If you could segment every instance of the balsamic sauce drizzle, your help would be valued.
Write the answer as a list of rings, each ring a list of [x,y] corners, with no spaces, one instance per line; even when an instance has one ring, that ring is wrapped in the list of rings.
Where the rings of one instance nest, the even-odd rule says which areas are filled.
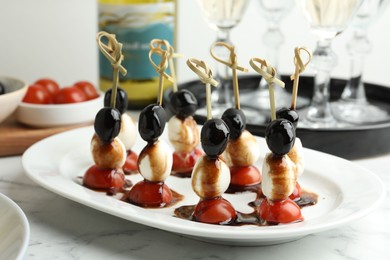
[[[256,208],[261,204],[261,202],[265,197],[262,193],[261,189],[261,185],[255,185],[251,186],[252,192],[256,192],[257,195],[255,200],[247,204],[254,210],[250,213],[237,212],[237,218],[232,222],[228,225],[232,226],[253,225],[260,226],[264,226],[279,225],[276,223],[268,222],[260,218],[256,212]],[[301,198],[296,201],[297,205],[301,208],[314,205],[318,202],[318,195],[312,192],[302,190]],[[196,205],[186,205],[175,209],[174,212],[175,217],[192,221],[195,221],[192,216]]]
[[[270,223],[260,218],[256,212],[256,208],[261,204],[261,202],[265,197],[262,192],[260,184],[245,187],[245,188],[230,186],[226,193],[235,194],[243,192],[252,192],[256,193],[256,199],[247,204],[254,210],[250,213],[237,212],[237,218],[228,225],[230,226],[240,226],[244,225],[267,226],[278,225],[278,223]],[[131,202],[128,199],[127,193],[128,193],[133,184],[130,180],[126,179],[126,183],[122,189],[116,189],[114,188],[106,190],[94,190],[98,192],[105,192],[109,196],[114,196],[120,193],[124,194],[119,200],[138,206],[142,206]],[[300,208],[315,205],[318,201],[318,194],[302,189],[301,197],[295,201]],[[174,216],[186,220],[195,221],[192,216],[196,205],[185,205],[174,209]],[[184,195],[178,193],[171,189],[172,195],[172,201],[168,204],[159,206],[162,207],[171,207],[184,199]],[[82,175],[77,178],[82,180]],[[182,177],[181,175],[176,177]]]

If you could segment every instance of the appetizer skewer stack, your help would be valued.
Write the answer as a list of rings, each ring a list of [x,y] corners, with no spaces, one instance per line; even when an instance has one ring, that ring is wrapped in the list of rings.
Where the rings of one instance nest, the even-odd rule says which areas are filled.
[[[173,93],[170,100],[172,108],[175,114],[168,122],[168,137],[175,150],[173,154],[173,159],[172,174],[181,177],[190,177],[194,166],[196,162],[203,153],[196,147],[199,145],[199,131],[196,122],[193,117],[197,108],[197,100],[189,90],[181,90]]]
[[[170,98],[170,106],[174,114],[170,119],[168,123],[168,137],[175,150],[173,156],[172,174],[178,177],[190,177],[194,166],[196,162],[203,153],[196,147],[199,145],[199,131],[196,122],[193,117],[198,107],[198,102],[194,95],[189,91],[184,89],[178,90],[175,75],[172,58],[175,55],[173,47],[169,45],[169,43],[165,42],[167,50],[169,50],[169,59],[170,69],[173,80],[173,92]]]
[[[235,51],[235,47],[223,42],[216,42],[211,48],[211,54],[213,58],[231,68],[232,70],[232,75],[235,103],[235,107],[227,109],[222,115],[222,118],[228,126],[230,131],[230,135],[226,150],[223,154],[223,157],[230,169],[231,181],[230,179],[229,191],[235,192],[239,192],[249,189],[261,183],[261,175],[259,170],[253,165],[260,158],[260,150],[255,138],[250,132],[245,129],[246,125],[246,117],[244,113],[240,108],[239,89],[238,83],[237,70],[247,72],[248,70],[242,67],[237,64],[237,56]],[[229,61],[225,61],[215,55],[213,51],[213,47],[224,47],[230,52]]]
[[[252,58],[250,63],[254,70],[262,75],[268,83],[270,93],[271,121],[266,128],[265,137],[267,145],[271,151],[264,157],[262,172],[263,176],[262,185],[262,191],[265,197],[257,209],[257,213],[261,219],[269,223],[288,223],[303,220],[300,208],[289,196],[293,193],[296,185],[296,167],[294,163],[287,154],[290,152],[294,144],[296,135],[294,126],[291,121],[284,119],[276,119],[274,92],[274,83],[284,88],[284,83],[277,79],[275,69],[269,65],[267,61],[257,58]],[[255,62],[259,62],[261,66],[257,66]]]
[[[127,195],[127,200],[131,203],[144,207],[164,207],[168,205],[172,202],[173,196],[169,187],[164,183],[170,174],[172,167],[172,154],[168,145],[165,141],[158,138],[163,134],[167,119],[166,113],[162,106],[163,82],[165,78],[172,81],[172,79],[165,71],[168,66],[168,61],[169,49],[162,49],[162,46],[169,46],[165,40],[156,40],[151,42],[151,48],[149,54],[149,60],[160,75],[159,82],[159,87],[157,104],[153,104],[149,105],[142,110],[139,118],[138,127],[141,138],[148,143],[143,149],[139,155],[138,164],[139,172],[145,179],[134,185]],[[157,66],[152,59],[153,54],[161,55],[161,61]],[[153,45],[157,42],[157,46]]]
[[[106,191],[110,193],[114,193],[124,187],[125,183],[125,177],[122,168],[126,159],[126,150],[124,145],[118,137],[121,127],[121,113],[116,107],[116,101],[119,73],[126,74],[126,69],[121,66],[123,56],[121,52],[122,44],[118,43],[114,35],[103,32],[97,34],[97,40],[101,51],[110,61],[114,69],[114,77],[111,98],[109,107],[104,107],[97,113],[94,125],[95,133],[92,138],[91,145],[91,149],[94,165],[88,169],[83,178],[83,185],[89,188],[93,189]],[[105,37],[109,41],[107,46],[101,40]]]
[[[208,66],[205,62],[192,58],[187,61],[187,65],[199,76],[201,81],[206,84],[207,120],[203,126],[201,132],[201,145],[206,155],[201,156],[195,165],[192,174],[192,187],[194,191],[201,199],[196,206],[193,213],[193,219],[199,222],[213,224],[228,224],[235,221],[237,214],[232,204],[223,198],[222,195],[228,188],[230,181],[230,175],[228,166],[220,157],[227,145],[229,136],[229,128],[223,120],[219,119],[213,119],[211,109],[211,85],[216,86],[219,84],[212,77],[212,73]]]
[[[312,57],[311,52],[307,48],[303,47],[295,47],[294,54],[295,73],[290,77],[293,82],[292,103],[290,108],[283,108],[279,109],[276,113],[276,117],[279,118],[286,119],[292,122],[296,131],[297,125],[298,125],[299,115],[296,110],[296,105],[298,90],[300,73],[304,71],[310,62]],[[301,140],[296,136],[294,146],[288,154],[291,160],[295,163],[296,167],[296,178],[300,177],[303,173],[304,169],[304,163],[303,148]],[[294,200],[299,200],[302,192],[299,184],[297,181],[294,191],[289,197]],[[302,58],[301,51],[305,52],[307,55],[307,60],[305,64]]]

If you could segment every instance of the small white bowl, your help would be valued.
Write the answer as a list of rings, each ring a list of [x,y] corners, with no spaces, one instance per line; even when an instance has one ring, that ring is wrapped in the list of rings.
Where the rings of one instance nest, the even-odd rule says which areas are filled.
[[[16,112],[16,117],[19,122],[30,126],[42,128],[63,126],[70,125],[93,122],[97,113],[103,106],[104,93],[100,93],[99,97],[92,100],[77,103],[65,104],[34,104],[21,102]]]
[[[12,77],[0,76],[0,82],[4,85],[5,89],[5,94],[0,95],[0,123],[6,119],[10,115],[13,113],[23,98],[27,90],[27,84],[23,81]]]

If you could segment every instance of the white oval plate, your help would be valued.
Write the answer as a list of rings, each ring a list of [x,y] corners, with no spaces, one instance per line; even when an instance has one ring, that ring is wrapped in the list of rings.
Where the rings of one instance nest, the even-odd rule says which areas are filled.
[[[0,193],[0,259],[22,259],[25,253],[28,246],[29,238],[30,233],[29,224],[25,215],[18,205],[10,199],[4,195]]]
[[[89,149],[90,140],[93,133],[93,127],[86,127],[62,133],[45,139],[31,146],[23,155],[23,166],[29,177],[42,186],[60,195],[101,211],[132,221],[160,229],[215,243],[242,245],[260,245],[275,244],[295,240],[312,233],[334,228],[348,223],[369,213],[379,206],[385,196],[384,185],[376,175],[346,160],[319,152],[305,149],[306,165],[306,170],[299,180],[302,187],[318,194],[318,205],[303,208],[302,212],[305,219],[304,222],[273,226],[222,226],[206,224],[180,219],[172,216],[174,209],[182,205],[196,204],[199,199],[192,190],[190,180],[176,177],[169,177],[166,182],[169,187],[185,196],[184,200],[172,207],[160,209],[144,209],[121,201],[116,197],[111,197],[101,192],[96,192],[80,185],[81,178],[88,167],[93,164]],[[249,213],[253,210],[246,204],[256,198],[253,192],[243,194],[225,194],[224,197],[230,201],[238,211]],[[263,138],[257,138],[262,153],[261,162],[268,149]],[[145,143],[139,139],[134,149],[137,153],[143,148]],[[128,177],[135,183],[143,178],[139,175]],[[167,138],[165,133],[162,138]]]

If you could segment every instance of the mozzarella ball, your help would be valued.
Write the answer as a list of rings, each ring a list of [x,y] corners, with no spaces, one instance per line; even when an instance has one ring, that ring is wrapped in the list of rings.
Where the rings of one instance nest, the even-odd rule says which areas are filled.
[[[224,152],[223,156],[228,166],[230,167],[234,166],[239,167],[245,167],[253,165],[260,157],[260,151],[259,146],[254,136],[248,131],[244,130],[242,134],[236,139],[230,139],[227,146],[226,150]]]
[[[273,200],[282,200],[287,199],[289,195],[293,192],[296,184],[295,171],[295,165],[287,155],[281,156],[276,156],[272,153],[268,153],[265,158],[263,163],[262,174],[262,189],[263,193],[268,199]]]
[[[223,160],[219,159],[210,159],[207,155],[203,155],[197,162],[194,167],[192,174],[192,187],[194,191],[200,198],[204,199],[209,198],[213,198],[222,195],[227,189],[230,183],[230,172],[229,168]]]
[[[165,141],[159,140],[153,144],[149,144],[139,153],[138,165],[140,173],[146,180],[156,182],[160,182],[165,181],[171,172],[173,160],[172,156],[172,152],[170,148]]]
[[[124,165],[126,158],[126,150],[123,144],[118,137],[114,138],[110,143],[103,143],[98,136],[94,134],[91,141],[91,151],[93,159],[97,167],[101,169],[120,169]]]
[[[184,119],[181,119],[175,116],[172,116],[168,123],[168,136],[170,141],[174,147],[175,151],[188,153],[194,150],[194,149],[199,143],[200,134],[196,122],[192,117],[188,117]]]
[[[295,143],[293,147],[289,153],[287,154],[294,163],[295,163],[296,167],[296,171],[297,175],[296,177],[298,177],[302,175],[304,171],[304,167],[305,163],[304,160],[303,147],[300,139],[296,137],[295,142]]]
[[[136,141],[137,135],[137,129],[134,123],[134,122],[130,116],[126,114],[122,114],[121,119],[121,128],[118,137],[123,143],[126,149],[126,150],[130,150],[134,145]]]

